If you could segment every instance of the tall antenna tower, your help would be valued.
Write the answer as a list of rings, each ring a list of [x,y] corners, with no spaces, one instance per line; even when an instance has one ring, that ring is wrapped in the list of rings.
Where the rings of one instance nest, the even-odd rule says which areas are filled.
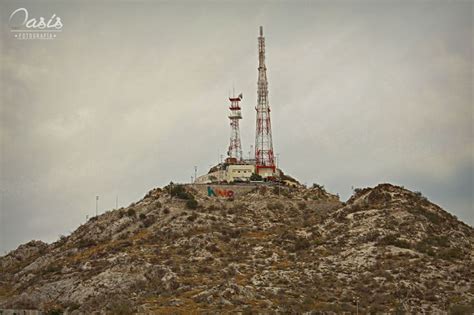
[[[256,132],[255,147],[256,173],[265,176],[271,176],[275,171],[275,165],[273,149],[272,138],[270,115],[270,110],[268,98],[268,86],[265,62],[265,39],[263,36],[263,27],[260,25],[260,35],[258,38],[259,58],[258,75],[258,91],[256,111]]]
[[[243,157],[242,154],[242,150],[240,137],[239,120],[242,119],[241,108],[239,102],[243,99],[242,93],[237,97],[233,97],[235,96],[229,98],[231,104],[229,108],[231,112],[229,116],[231,129],[230,143],[228,151],[228,157],[237,161],[241,161]]]

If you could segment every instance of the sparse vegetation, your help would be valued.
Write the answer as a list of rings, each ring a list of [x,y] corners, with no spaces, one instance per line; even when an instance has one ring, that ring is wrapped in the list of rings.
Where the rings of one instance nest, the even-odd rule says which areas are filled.
[[[298,202],[298,208],[301,210],[303,210],[307,208],[307,204],[304,202]]]
[[[310,241],[305,238],[299,238],[295,240],[294,251],[298,251],[308,249],[311,245]]]
[[[129,315],[134,313],[134,312],[133,308],[130,302],[126,300],[121,300],[113,302],[110,308],[110,312],[115,315]]]
[[[43,304],[44,296],[55,296],[63,312],[99,310],[111,314],[127,314],[147,310],[158,313],[191,313],[198,309],[205,313],[355,313],[354,296],[359,297],[359,314],[406,311],[409,306],[412,313],[429,313],[442,307],[454,314],[470,312],[469,297],[474,293],[472,265],[470,258],[474,236],[473,228],[461,223],[438,207],[422,200],[410,192],[388,184],[361,190],[358,198],[352,197],[344,205],[333,195],[319,192],[322,188],[280,187],[280,196],[274,186],[259,185],[242,196],[237,188],[233,203],[224,198],[207,196],[206,190],[198,185],[173,185],[162,191],[154,189],[145,198],[128,207],[102,214],[96,221],[85,223],[69,235],[64,243],[45,244],[37,241],[0,258],[0,296],[2,301],[13,302],[15,307],[33,308]],[[85,296],[80,305],[72,303],[80,295]],[[281,196],[288,192],[288,199]],[[93,290],[95,296],[87,295]]]
[[[270,210],[280,210],[284,209],[284,205],[283,203],[279,201],[274,201],[276,202],[271,202],[267,203],[267,208]]]
[[[380,237],[380,233],[376,230],[372,230],[360,238],[361,242],[365,243],[369,242],[373,242],[376,241]]]
[[[179,199],[188,200],[194,199],[194,196],[187,191],[184,185],[176,184],[172,184],[171,182],[171,184],[165,187],[165,188],[171,196],[179,198]]]
[[[382,237],[379,242],[380,245],[390,245],[395,246],[401,248],[411,248],[411,244],[408,242],[399,238],[399,235],[389,234],[389,235]]]
[[[64,312],[64,308],[60,305],[56,303],[52,302],[48,302],[44,307],[45,312],[43,313],[46,315],[62,315]]]
[[[448,260],[456,260],[464,258],[464,254],[462,250],[458,248],[454,247],[450,248],[444,248],[439,250],[438,255],[441,259]]]
[[[194,199],[190,199],[186,201],[186,207],[189,209],[197,209],[198,205],[198,202]]]
[[[186,220],[193,222],[198,218],[196,217],[198,217],[196,213],[194,213],[186,218],[188,219]]]
[[[155,216],[151,215],[146,216],[146,214],[143,219],[142,217],[143,226],[147,228],[148,227],[149,227],[155,223],[156,221],[156,220]]]
[[[44,271],[45,275],[47,273],[53,273],[60,272],[62,268],[60,265],[54,262],[55,263],[52,263],[45,268]]]
[[[435,252],[431,245],[430,245],[429,241],[424,240],[419,242],[415,245],[415,248],[418,252],[426,254],[433,257],[434,255],[435,257]]]
[[[77,246],[78,249],[86,248],[90,247],[95,246],[97,245],[96,241],[86,238],[82,238],[84,239],[80,239],[76,246]]]
[[[472,300],[470,304],[456,304],[450,307],[449,314],[452,315],[458,315],[473,314],[474,312],[474,300]]]
[[[255,173],[253,173],[250,177],[250,181],[261,181],[263,180],[262,176],[259,175]]]
[[[433,224],[439,224],[443,223],[443,218],[438,215],[438,214],[427,209],[421,205],[418,204],[416,207],[408,209],[412,214],[417,215],[421,215],[425,217]]]

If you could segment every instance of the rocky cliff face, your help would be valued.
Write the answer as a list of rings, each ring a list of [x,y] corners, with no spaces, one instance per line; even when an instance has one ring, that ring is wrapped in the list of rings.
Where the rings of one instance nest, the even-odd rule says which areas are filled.
[[[347,203],[341,203],[337,197],[326,192],[322,187],[291,189],[274,189],[263,187],[232,199],[209,197],[189,187],[175,186],[152,190],[140,201],[125,208],[108,212],[87,222],[70,235],[50,245],[36,241],[28,243],[0,258],[0,308],[41,309],[48,312],[65,311],[76,314],[105,310],[113,314],[207,311],[270,311],[291,312],[320,311],[332,312],[355,311],[357,306],[361,312],[391,312],[400,311],[423,312],[472,312],[474,308],[473,260],[474,229],[427,200],[421,195],[396,186],[383,184],[376,187],[357,190]]]

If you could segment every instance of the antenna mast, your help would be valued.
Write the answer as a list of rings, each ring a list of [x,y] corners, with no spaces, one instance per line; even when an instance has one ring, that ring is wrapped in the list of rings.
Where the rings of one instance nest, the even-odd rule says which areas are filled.
[[[268,86],[265,61],[265,39],[263,35],[263,27],[260,25],[260,35],[258,39],[259,58],[257,91],[256,122],[255,156],[256,162],[256,172],[264,177],[271,176],[275,173],[275,163],[273,149],[270,113],[270,108],[268,98]]]
[[[227,154],[230,159],[235,159],[235,162],[239,162],[243,160],[242,151],[240,136],[239,120],[242,119],[241,108],[239,103],[242,99],[242,93],[237,97],[233,96],[229,98],[231,104],[229,108],[231,112],[229,116],[231,129],[230,143]]]

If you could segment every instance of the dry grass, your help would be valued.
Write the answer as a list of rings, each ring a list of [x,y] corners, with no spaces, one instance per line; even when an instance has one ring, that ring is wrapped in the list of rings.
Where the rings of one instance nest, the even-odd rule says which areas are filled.
[[[8,297],[13,295],[14,291],[11,287],[2,286],[1,288],[0,286],[0,297]]]
[[[243,234],[242,237],[245,238],[262,239],[267,239],[271,234],[265,231],[250,231],[248,232]]]

